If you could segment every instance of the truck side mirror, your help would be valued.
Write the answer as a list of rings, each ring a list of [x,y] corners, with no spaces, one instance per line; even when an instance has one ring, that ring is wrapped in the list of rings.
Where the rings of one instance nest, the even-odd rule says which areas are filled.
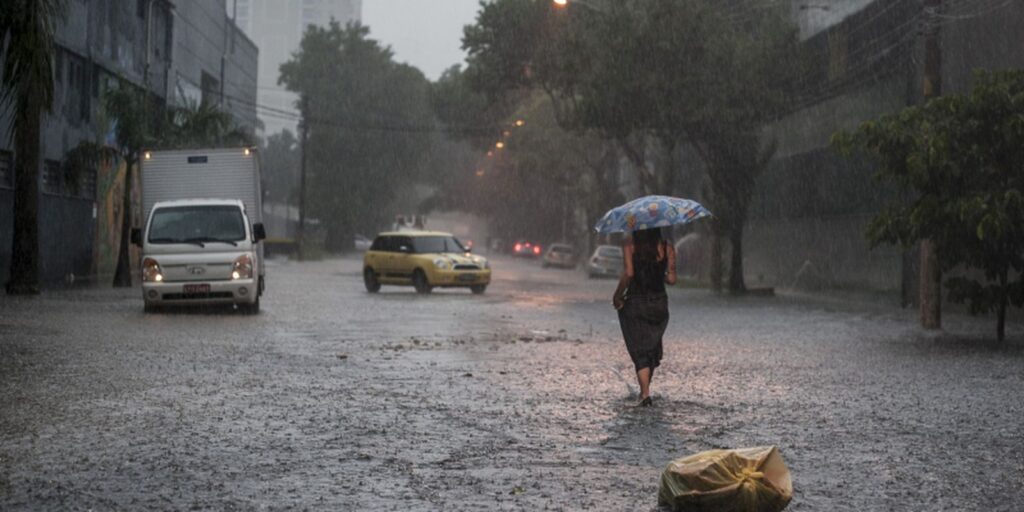
[[[262,240],[266,239],[266,234],[264,226],[262,223],[254,223],[253,226],[253,235],[256,242],[262,241]]]
[[[132,228],[130,231],[130,242],[134,245],[142,247],[142,233],[140,228]]]

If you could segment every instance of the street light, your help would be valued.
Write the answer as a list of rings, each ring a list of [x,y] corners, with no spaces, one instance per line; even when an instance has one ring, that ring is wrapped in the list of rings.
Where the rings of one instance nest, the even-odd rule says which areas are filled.
[[[571,4],[581,6],[597,12],[606,14],[609,12],[607,4],[599,2],[600,5],[584,0],[551,0],[556,8],[565,9]]]
[[[495,145],[495,146],[497,149],[501,149],[505,147],[505,143],[501,141],[498,141]]]

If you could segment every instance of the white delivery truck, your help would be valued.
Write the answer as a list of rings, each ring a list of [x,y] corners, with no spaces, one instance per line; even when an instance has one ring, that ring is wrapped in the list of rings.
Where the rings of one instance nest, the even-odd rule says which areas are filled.
[[[212,303],[231,304],[248,313],[258,313],[265,284],[265,273],[262,242],[265,236],[262,220],[262,197],[258,157],[254,148],[219,148],[208,149],[145,151],[140,168],[144,226],[131,231],[132,242],[142,248],[142,286],[145,310],[151,312],[165,305],[208,304]]]

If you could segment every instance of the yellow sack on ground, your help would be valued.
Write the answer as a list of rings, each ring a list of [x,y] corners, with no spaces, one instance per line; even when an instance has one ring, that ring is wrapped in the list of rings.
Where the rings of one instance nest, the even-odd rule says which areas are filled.
[[[668,465],[662,475],[659,497],[659,505],[668,505],[679,511],[724,512],[777,512],[783,510],[791,500],[793,491],[790,473],[776,447],[771,446],[724,450],[711,450],[675,460]]]

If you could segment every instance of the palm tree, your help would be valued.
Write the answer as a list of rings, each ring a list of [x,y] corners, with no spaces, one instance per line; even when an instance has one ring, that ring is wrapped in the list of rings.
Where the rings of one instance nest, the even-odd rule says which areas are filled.
[[[125,161],[125,176],[122,197],[122,217],[120,241],[113,282],[113,287],[131,287],[131,272],[129,243],[130,239],[132,203],[131,198],[133,186],[132,179],[142,151],[156,139],[155,135],[161,132],[159,117],[150,115],[151,105],[145,92],[125,83],[121,83],[117,88],[107,91],[103,98],[104,109],[107,115],[116,120],[115,135],[122,157]]]
[[[64,0],[5,0],[0,13],[0,45],[7,44],[2,49],[3,67],[0,82],[0,105],[13,108],[12,134],[16,156],[15,170],[14,228],[10,272],[6,288],[8,294],[37,294],[39,290],[39,273],[38,178],[41,150],[41,116],[52,106],[54,90],[53,63],[55,52],[54,43],[55,25],[64,12]]]

